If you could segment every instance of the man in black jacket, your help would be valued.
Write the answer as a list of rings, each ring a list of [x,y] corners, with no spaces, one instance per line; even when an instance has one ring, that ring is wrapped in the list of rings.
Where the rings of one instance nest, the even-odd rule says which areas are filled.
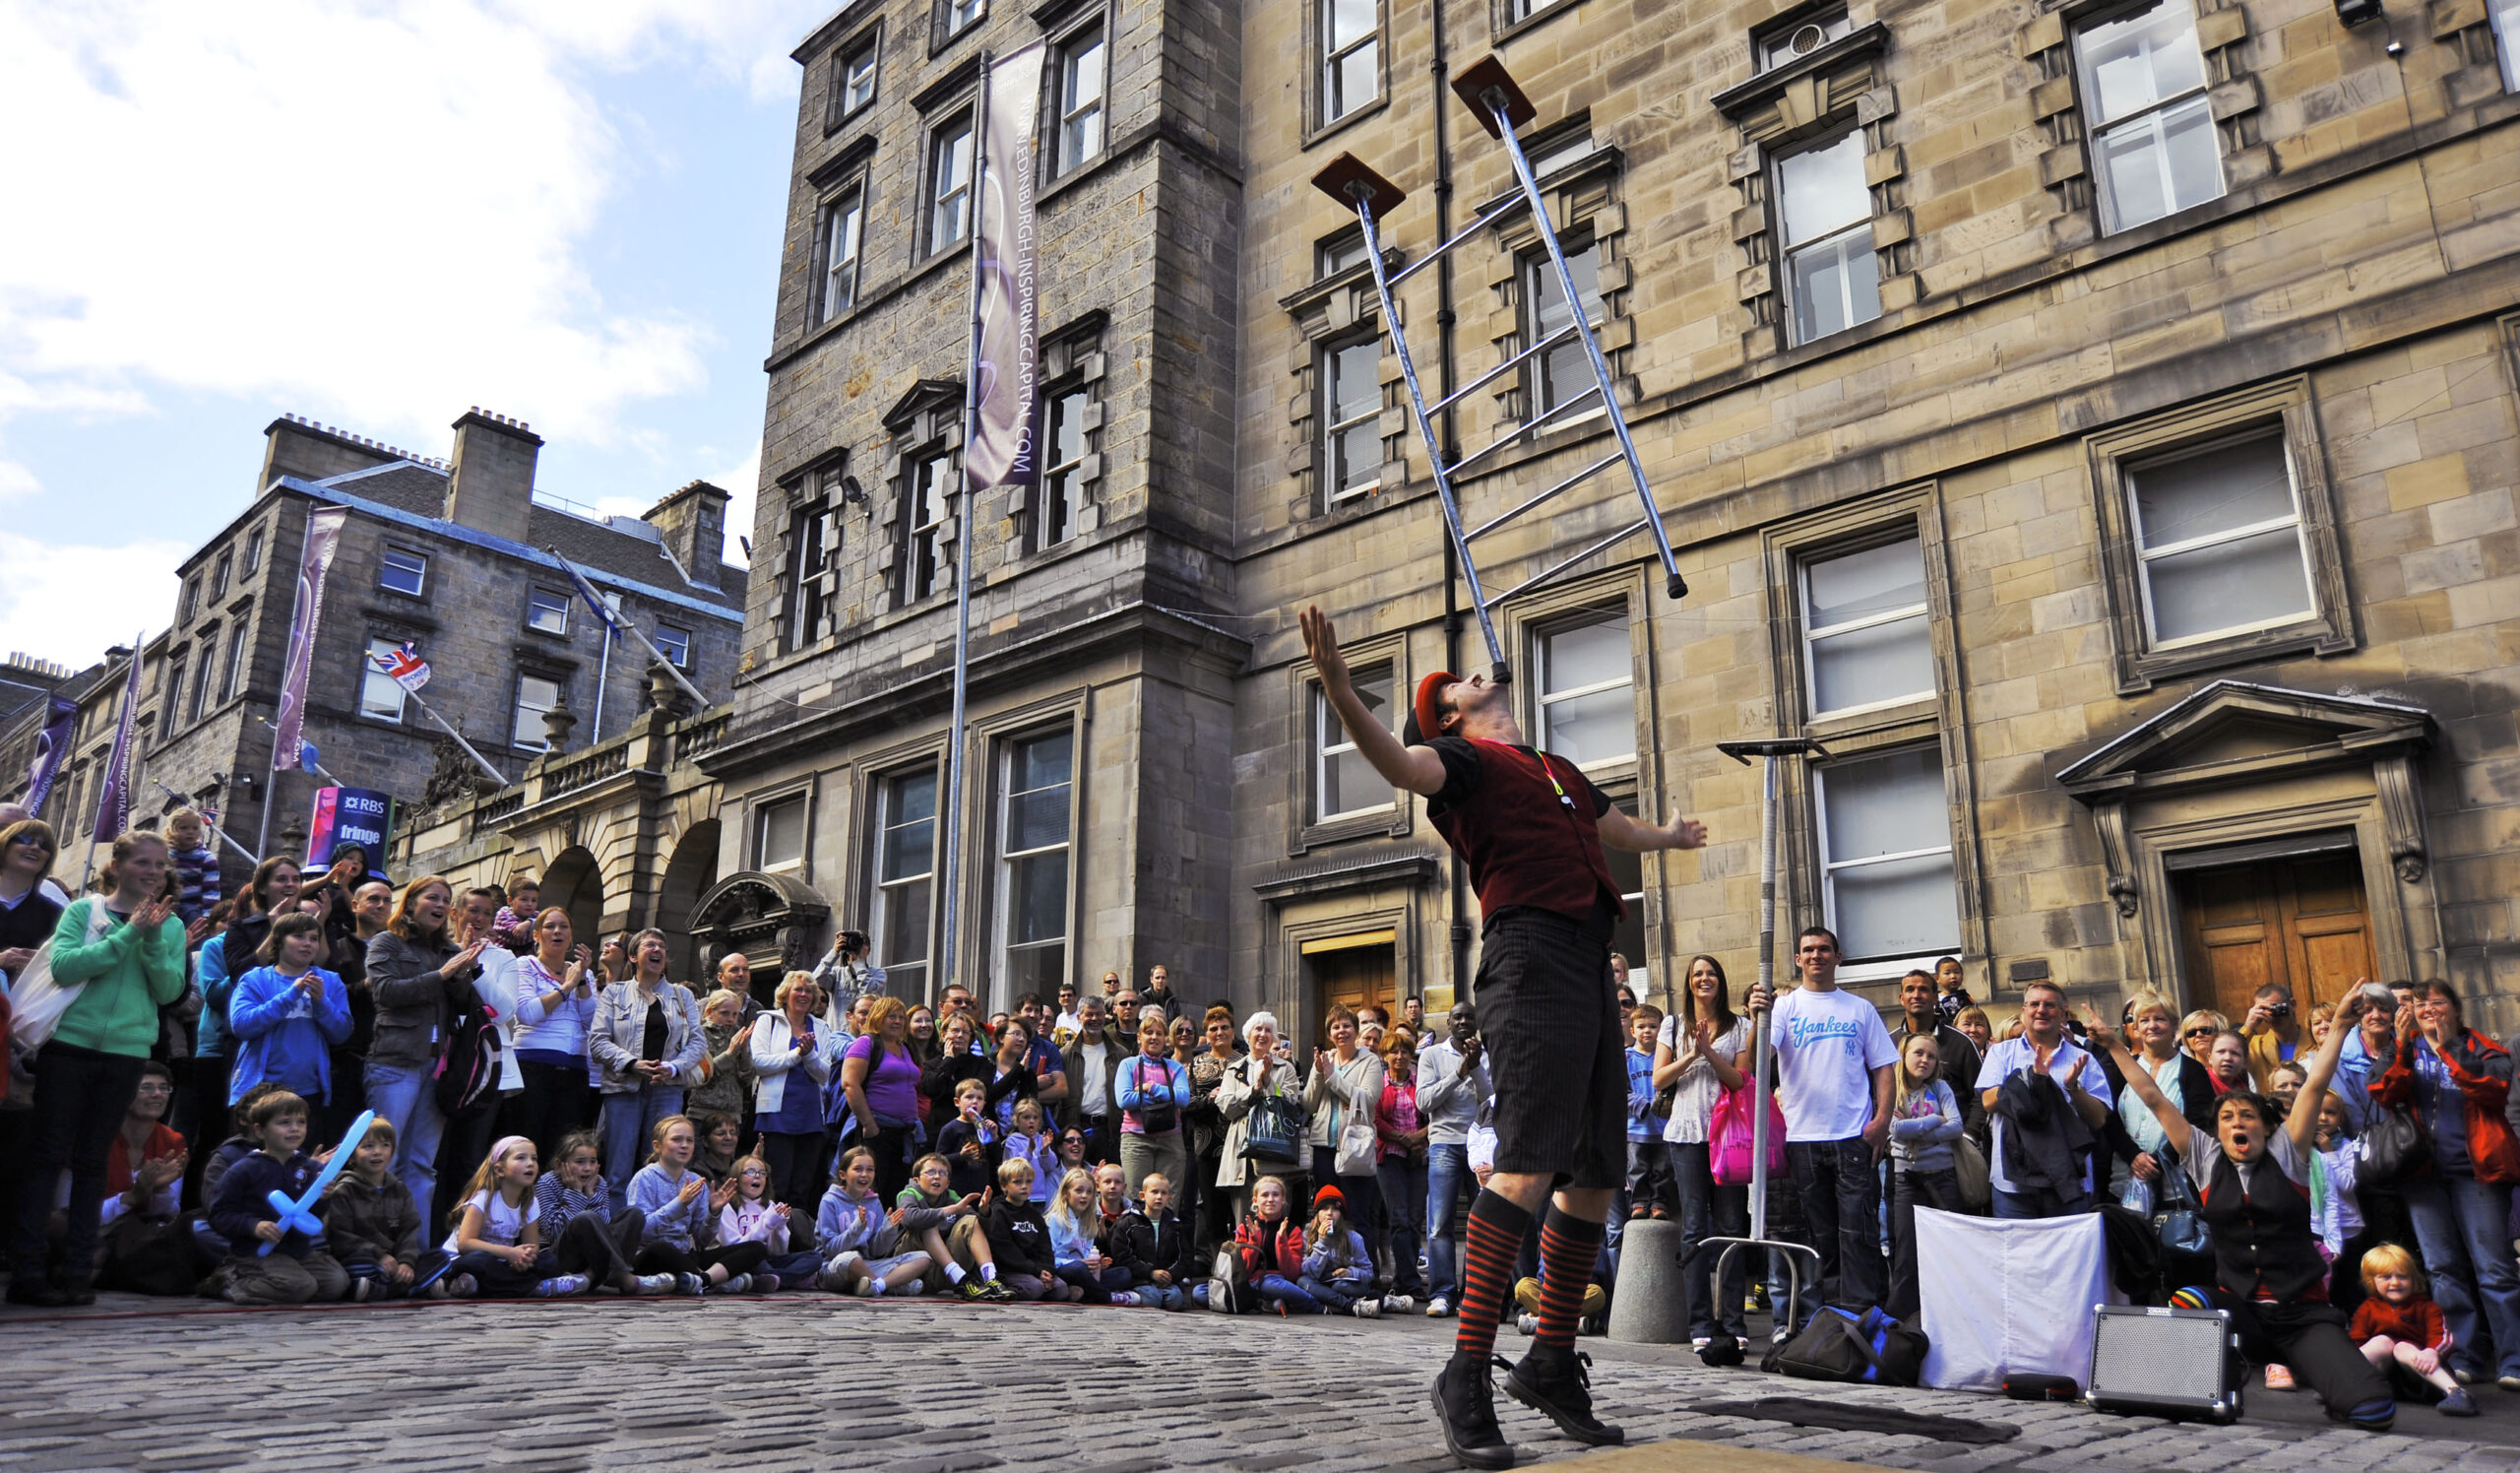
[[[1913,1033],[1928,1034],[1937,1041],[1939,1061],[1938,1078],[1950,1088],[1961,1109],[1965,1128],[1974,1136],[1979,1135],[1984,1111],[1976,1084],[1983,1060],[1968,1037],[1941,1020],[1936,1008],[1934,977],[1923,970],[1913,970],[1904,975],[1898,988],[1904,1021],[1889,1034],[1895,1047],[1904,1052],[1906,1041]]]

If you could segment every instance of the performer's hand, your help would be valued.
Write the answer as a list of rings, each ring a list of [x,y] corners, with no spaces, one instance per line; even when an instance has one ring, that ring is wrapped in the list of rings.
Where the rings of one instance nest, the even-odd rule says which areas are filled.
[[[1315,606],[1308,605],[1299,615],[1299,623],[1308,655],[1322,680],[1325,695],[1348,688],[1350,684],[1349,671],[1339,650],[1335,630],[1328,616]]]
[[[1663,828],[1669,840],[1669,848],[1680,850],[1691,850],[1701,848],[1707,843],[1708,831],[1704,823],[1693,818],[1676,818]]]

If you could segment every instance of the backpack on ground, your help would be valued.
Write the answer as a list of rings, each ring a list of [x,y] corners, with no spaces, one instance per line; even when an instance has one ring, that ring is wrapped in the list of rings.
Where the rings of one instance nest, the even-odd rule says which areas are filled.
[[[1769,1353],[1761,1368],[1767,1372],[1817,1380],[1915,1387],[1919,1383],[1929,1341],[1921,1329],[1894,1319],[1876,1306],[1858,1313],[1824,1305],[1808,1326]]]
[[[1207,1308],[1216,1313],[1230,1314],[1245,1313],[1251,1307],[1245,1267],[1233,1244],[1229,1241],[1216,1249],[1209,1282]]]

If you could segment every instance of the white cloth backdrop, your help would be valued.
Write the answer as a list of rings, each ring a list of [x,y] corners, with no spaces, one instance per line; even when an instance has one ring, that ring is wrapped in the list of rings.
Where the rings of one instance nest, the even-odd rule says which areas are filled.
[[[2068,1377],[2079,1385],[2089,1374],[2095,1305],[2122,1302],[2110,1285],[2104,1228],[2097,1213],[2034,1221],[2000,1221],[1921,1208],[1916,1213],[1922,1318],[1930,1346],[1922,1369],[1925,1385],[1948,1389],[1998,1389],[2008,1374],[2042,1374]]]

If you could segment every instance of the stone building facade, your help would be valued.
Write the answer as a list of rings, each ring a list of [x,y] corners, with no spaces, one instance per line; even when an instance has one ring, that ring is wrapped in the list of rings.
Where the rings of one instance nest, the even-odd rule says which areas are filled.
[[[2147,987],[2236,1012],[2266,979],[2326,1001],[2357,975],[2447,977],[2497,1032],[2514,1025],[2520,603],[2520,20],[2481,0],[2334,6],[2322,0],[1811,0],[1782,9],[1718,0],[1258,0],[1237,10],[1110,1],[1015,9],[859,0],[807,38],[742,666],[725,730],[659,791],[719,786],[718,891],[752,887],[793,957],[820,946],[811,907],[871,929],[906,993],[929,993],[942,927],[966,938],[958,974],[1000,1006],[1023,988],[1167,963],[1191,997],[1270,1007],[1307,1035],[1332,999],[1458,995],[1476,964],[1478,910],[1418,801],[1378,784],[1324,720],[1292,614],[1320,602],[1388,712],[1425,672],[1480,663],[1352,215],[1309,181],[1347,153],[1408,192],[1382,241],[1395,267],[1480,221],[1463,247],[1399,289],[1400,312],[1451,442],[1508,441],[1464,480],[1466,518],[1480,523],[1610,448],[1580,364],[1557,352],[1485,375],[1570,320],[1498,146],[1445,81],[1493,53],[1531,103],[1523,135],[1692,591],[1672,602],[1635,537],[1497,610],[1527,730],[1639,811],[1705,818],[1715,842],[1623,868],[1633,913],[1619,943],[1658,993],[1699,951],[1745,980],[1754,963],[1759,777],[1714,750],[1730,737],[1810,736],[1820,753],[1783,773],[1784,922],[1834,924],[1865,988],[1947,953],[1998,1007],[2038,978],[2098,997]],[[950,535],[969,278],[959,234],[977,54],[1047,41],[1041,182],[1046,490],[976,506],[973,688],[958,913],[941,914],[937,818],[952,631]],[[1479,545],[1489,588],[1507,587],[1633,520],[1623,486],[1597,480]]]
[[[654,704],[647,656],[603,627],[575,597],[549,546],[576,562],[629,618],[682,655],[690,678],[715,699],[732,683],[744,571],[721,562],[724,491],[698,481],[662,499],[642,518],[593,518],[532,499],[539,439],[523,423],[473,409],[456,421],[452,461],[438,461],[288,416],[270,423],[263,466],[250,503],[180,565],[173,626],[150,641],[139,709],[135,815],[153,815],[181,799],[215,810],[243,851],[282,853],[305,834],[313,792],[328,780],[312,771],[270,772],[273,717],[291,629],[294,579],[311,509],[347,506],[309,679],[303,733],[332,780],[391,794],[407,809],[488,784],[394,685],[365,665],[368,651],[412,641],[433,669],[423,697],[513,780],[543,750],[550,707],[575,714],[581,743],[598,728],[618,734]],[[90,798],[119,711],[119,677],[98,679],[84,703],[68,794]],[[232,889],[251,866],[223,845],[224,881]],[[61,865],[74,875],[87,850],[66,844]],[[93,815],[65,807],[83,839]]]

